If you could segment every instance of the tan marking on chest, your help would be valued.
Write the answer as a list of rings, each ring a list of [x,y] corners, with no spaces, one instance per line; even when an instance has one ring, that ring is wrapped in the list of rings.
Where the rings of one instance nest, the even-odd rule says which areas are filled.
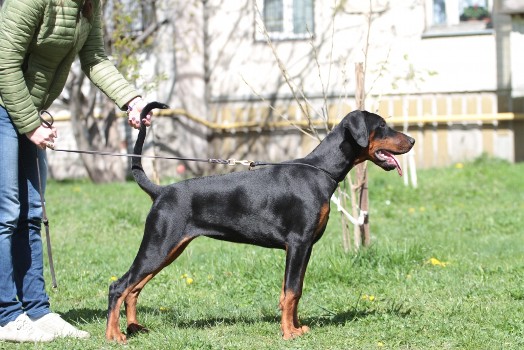
[[[329,202],[325,202],[320,209],[319,218],[319,219],[316,230],[315,231],[315,236],[321,233],[322,230],[325,226],[326,225],[329,218],[330,209]]]

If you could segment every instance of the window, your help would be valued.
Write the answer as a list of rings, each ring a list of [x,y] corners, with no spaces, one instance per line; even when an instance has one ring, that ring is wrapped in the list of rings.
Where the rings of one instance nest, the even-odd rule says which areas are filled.
[[[426,14],[428,25],[428,32],[432,33],[461,32],[484,31],[492,28],[491,13],[493,6],[493,0],[426,0]]]
[[[460,16],[459,18],[460,22],[464,22],[472,20],[479,20],[481,21],[486,20],[490,20],[491,16],[490,11],[488,11],[488,0],[474,0],[464,1],[464,0],[459,2],[459,10]]]
[[[445,25],[447,21],[446,9],[446,5],[445,0],[433,0],[433,25]]]
[[[283,10],[283,0],[265,0],[263,10],[263,19],[265,26],[266,30],[270,33],[279,32],[283,32],[284,28],[283,21],[284,21]]]
[[[258,14],[256,14],[257,20],[257,25],[255,39],[264,41],[266,37],[264,29],[272,40],[305,39],[311,37],[314,32],[314,7],[313,0],[256,0]]]

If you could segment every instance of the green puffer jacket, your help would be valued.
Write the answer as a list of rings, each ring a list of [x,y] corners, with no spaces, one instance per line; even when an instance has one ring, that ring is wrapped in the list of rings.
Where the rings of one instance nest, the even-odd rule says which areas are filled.
[[[63,90],[71,67],[77,54],[80,59],[82,69],[89,79],[122,109],[133,98],[139,95],[138,91],[128,83],[108,59],[104,51],[101,24],[101,9],[100,0],[7,0],[1,8],[0,19],[0,104],[6,108],[19,132],[23,134],[33,130],[40,125],[38,111],[48,108]]]

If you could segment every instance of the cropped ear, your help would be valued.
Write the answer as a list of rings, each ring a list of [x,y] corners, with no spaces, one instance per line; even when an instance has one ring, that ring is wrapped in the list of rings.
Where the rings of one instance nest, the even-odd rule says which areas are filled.
[[[369,142],[369,135],[366,124],[365,119],[365,115],[361,110],[357,110],[348,114],[347,119],[346,127],[349,131],[351,135],[360,147],[367,147]]]

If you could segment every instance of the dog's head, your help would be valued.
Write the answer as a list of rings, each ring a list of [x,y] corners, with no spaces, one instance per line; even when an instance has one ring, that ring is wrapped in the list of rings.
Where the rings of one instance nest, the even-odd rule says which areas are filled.
[[[383,118],[376,114],[365,111],[356,110],[350,113],[343,119],[342,124],[346,131],[346,137],[361,149],[354,164],[369,160],[387,171],[397,169],[398,173],[402,176],[402,170],[398,161],[395,156],[396,155],[407,153],[413,147],[415,140],[408,136],[389,127]]]

